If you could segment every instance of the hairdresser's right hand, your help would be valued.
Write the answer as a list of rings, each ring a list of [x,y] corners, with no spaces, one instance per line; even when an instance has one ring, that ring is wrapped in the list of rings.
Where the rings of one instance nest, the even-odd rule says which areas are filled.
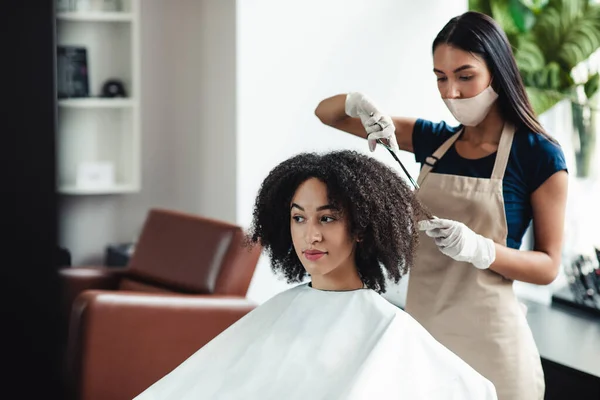
[[[372,100],[365,95],[359,92],[352,92],[347,94],[345,104],[345,111],[348,116],[360,119],[367,133],[367,137],[370,151],[373,152],[377,144],[377,139],[387,139],[390,146],[397,150],[399,150],[395,134],[395,126],[391,118],[387,115],[382,114]]]

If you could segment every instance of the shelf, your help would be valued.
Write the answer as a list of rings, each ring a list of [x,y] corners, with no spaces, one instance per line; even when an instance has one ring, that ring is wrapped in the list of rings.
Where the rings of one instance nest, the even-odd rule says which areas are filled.
[[[57,117],[57,183],[55,187],[57,194],[76,198],[97,195],[125,195],[139,193],[141,188],[140,73],[140,0],[119,0],[120,8],[97,7],[103,2],[92,0],[84,3],[90,6],[85,9],[62,8],[54,15],[56,46],[76,46],[85,48],[87,57],[87,75],[89,92],[86,97],[61,97],[56,99]],[[113,180],[109,181],[88,177],[90,182],[78,180],[78,173],[82,164],[95,162],[110,163],[113,167],[111,174]],[[128,97],[103,98],[100,89],[107,81],[120,80],[126,88]],[[57,83],[70,79],[68,71],[62,62],[56,66]],[[73,2],[61,1],[62,6]]]
[[[139,191],[138,187],[132,184],[117,184],[111,187],[101,188],[85,188],[74,186],[76,185],[63,186],[59,188],[59,193],[69,195],[89,195],[110,194],[133,193]]]
[[[95,12],[91,11],[89,12],[62,12],[57,14],[57,19],[62,21],[85,22],[131,22],[133,19],[133,14],[125,12]]]
[[[117,99],[101,98],[79,98],[77,99],[65,99],[59,100],[58,104],[60,107],[71,108],[128,108],[133,107],[134,101],[131,99],[115,98]]]

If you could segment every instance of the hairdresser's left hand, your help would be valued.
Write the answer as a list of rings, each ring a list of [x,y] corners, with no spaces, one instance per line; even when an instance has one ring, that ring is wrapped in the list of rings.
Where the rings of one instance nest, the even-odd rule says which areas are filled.
[[[424,231],[429,236],[433,238],[440,251],[450,257],[457,261],[467,262],[473,264],[476,268],[483,269],[487,269],[495,261],[495,245],[493,241],[474,232],[463,223],[451,220],[435,218],[430,220],[424,220],[419,222],[419,230]]]

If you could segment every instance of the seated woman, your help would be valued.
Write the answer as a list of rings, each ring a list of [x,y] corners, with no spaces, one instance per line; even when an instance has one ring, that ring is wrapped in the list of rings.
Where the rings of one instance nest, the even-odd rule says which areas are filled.
[[[298,285],[275,296],[242,318],[137,397],[136,400],[163,399],[434,399],[488,400],[497,398],[494,386],[436,340],[410,316],[381,297],[387,276],[396,282],[409,270],[418,238],[417,222],[426,213],[401,178],[391,169],[372,158],[350,151],[338,151],[322,155],[301,154],[285,161],[272,170],[263,183],[256,200],[249,241],[263,245],[270,257],[273,269]],[[311,282],[302,283],[308,275]]]

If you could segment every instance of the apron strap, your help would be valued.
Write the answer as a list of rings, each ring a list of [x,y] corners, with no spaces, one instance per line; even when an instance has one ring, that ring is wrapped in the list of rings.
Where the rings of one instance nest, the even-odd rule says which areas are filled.
[[[495,162],[492,174],[491,179],[503,179],[510,154],[511,149],[515,131],[515,129],[513,125],[507,122],[504,125],[499,144]]]
[[[462,128],[461,130],[452,136],[448,139],[430,156],[426,157],[424,162],[420,173],[418,179],[418,185],[420,186],[426,177],[434,167],[435,165],[451,147],[456,141],[459,137],[463,130]]]
[[[506,121],[503,128],[491,177],[491,179],[503,179],[510,154],[515,131],[514,126]],[[462,129],[445,141],[434,153],[434,154],[426,158],[418,178],[418,185],[420,186],[436,164],[458,139],[463,130]]]

